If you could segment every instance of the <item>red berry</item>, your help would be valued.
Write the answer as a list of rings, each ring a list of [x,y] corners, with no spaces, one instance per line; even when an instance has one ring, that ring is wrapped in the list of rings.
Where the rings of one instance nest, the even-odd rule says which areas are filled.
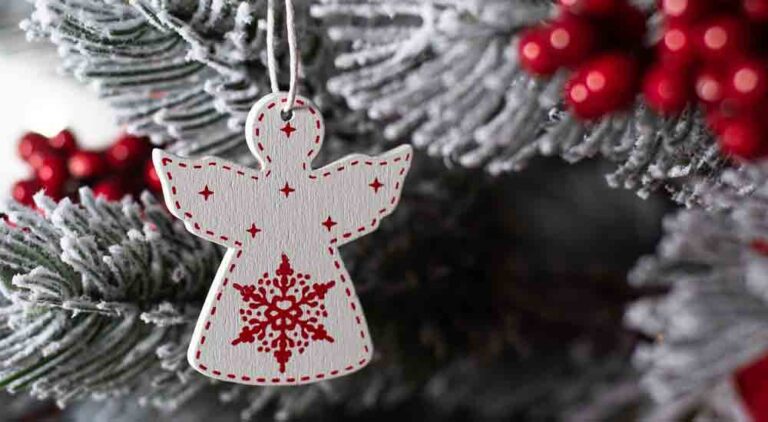
[[[708,13],[712,9],[713,3],[712,1],[699,0],[660,0],[660,6],[665,17],[674,20],[678,20],[690,22],[699,19]]]
[[[568,11],[575,14],[579,14],[597,16],[603,16],[614,12],[618,4],[622,2],[621,0],[560,0],[560,4]]]
[[[744,21],[736,17],[729,16],[713,18],[698,27],[696,37],[696,44],[699,54],[705,59],[713,61],[720,61],[734,58],[742,56],[746,54],[749,48],[750,37],[748,24]]]
[[[73,134],[69,130],[65,129],[53,137],[49,139],[49,143],[52,148],[57,151],[67,156],[77,150],[77,143]]]
[[[41,165],[36,170],[37,177],[42,185],[49,191],[53,193],[57,193],[63,190],[63,188],[68,179],[69,174],[67,169],[66,160],[62,157],[54,155],[50,155],[42,159]]]
[[[12,196],[14,200],[26,206],[33,206],[34,204],[33,196],[42,189],[41,183],[35,179],[17,181],[13,186],[12,191]]]
[[[38,133],[32,132],[28,132],[21,137],[18,144],[18,152],[21,158],[26,161],[36,152],[45,151],[49,151],[50,147],[48,143],[48,138]]]
[[[766,94],[768,94],[768,73],[764,62],[752,60],[743,60],[735,63],[728,68],[725,86],[725,92],[727,99],[733,101],[735,106],[743,109],[755,106],[766,99]]]
[[[152,160],[148,160],[145,166],[144,179],[145,184],[151,191],[156,192],[162,192],[162,187],[160,179],[156,171]]]
[[[40,150],[42,151],[37,151],[32,154],[27,161],[31,168],[35,170],[40,168],[48,157],[57,157],[54,151],[50,150]]]
[[[766,355],[735,372],[735,384],[743,402],[751,415],[753,420],[757,422],[763,422],[768,420],[768,355]]]
[[[752,119],[744,118],[739,118],[725,124],[719,137],[719,142],[721,149],[724,153],[744,159],[755,159],[764,156],[767,151],[766,146],[762,141],[765,132],[758,123]]]
[[[527,71],[532,74],[545,76],[552,75],[558,69],[559,65],[554,54],[547,40],[546,32],[543,28],[535,27],[525,31],[520,38],[518,46],[518,53],[521,66]]]
[[[103,198],[110,201],[117,201],[123,198],[127,193],[124,182],[120,179],[115,177],[111,177],[96,184],[93,188],[94,196]]]
[[[575,115],[583,119],[593,119],[621,109],[631,104],[635,96],[637,82],[638,68],[637,61],[630,56],[618,53],[607,53],[592,60],[580,67],[566,84],[565,89],[565,99]]]
[[[692,41],[692,28],[686,24],[673,22],[666,25],[662,33],[662,36],[658,44],[659,55],[663,61],[670,62],[682,65],[689,65],[695,60],[696,50]]]
[[[593,50],[596,42],[596,35],[595,30],[588,20],[571,15],[564,15],[554,22],[544,31],[549,48],[554,53],[554,59],[557,64],[566,66],[576,64],[585,61]]]
[[[748,19],[754,22],[763,23],[768,22],[768,0],[742,0],[742,8],[744,12]]]
[[[707,125],[713,134],[721,135],[724,129],[728,124],[734,120],[732,116],[724,114],[719,107],[714,107],[707,110],[706,113],[705,118]]]
[[[656,65],[647,72],[644,78],[643,87],[643,92],[645,100],[650,107],[660,113],[667,115],[674,114],[682,112],[691,98],[691,82],[687,73],[683,70],[667,65]]]
[[[68,168],[71,175],[81,179],[98,177],[106,173],[108,169],[103,152],[89,151],[82,150],[74,153],[68,158]]]
[[[106,159],[109,164],[119,170],[125,170],[142,163],[148,158],[151,152],[151,148],[147,141],[143,138],[130,135],[122,135],[106,152]]]
[[[719,104],[722,100],[725,94],[724,83],[722,73],[713,68],[704,68],[695,76],[695,91],[698,98],[706,104],[713,105]]]

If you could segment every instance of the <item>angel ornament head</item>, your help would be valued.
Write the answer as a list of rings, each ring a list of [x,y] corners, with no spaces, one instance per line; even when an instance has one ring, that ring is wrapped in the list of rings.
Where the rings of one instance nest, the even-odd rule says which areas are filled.
[[[248,145],[260,164],[258,171],[216,158],[188,159],[155,150],[153,160],[162,182],[165,201],[172,214],[183,221],[191,233],[227,247],[227,251],[209,292],[195,329],[188,353],[189,363],[203,374],[220,380],[257,385],[285,385],[310,383],[351,373],[367,365],[372,353],[372,345],[364,315],[352,283],[336,248],[376,229],[382,219],[396,208],[411,159],[411,147],[401,146],[376,157],[354,154],[319,169],[312,169],[311,162],[323,144],[324,126],[320,112],[306,99],[298,96],[290,113],[283,113],[288,95],[274,92],[256,103],[248,115],[246,133]]]

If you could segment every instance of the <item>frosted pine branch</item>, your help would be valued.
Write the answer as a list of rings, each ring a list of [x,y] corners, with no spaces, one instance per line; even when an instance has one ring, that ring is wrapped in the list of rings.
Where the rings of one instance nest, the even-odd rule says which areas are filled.
[[[178,139],[184,141],[174,149],[188,153],[197,152],[238,157],[244,148],[242,128],[248,109],[265,91],[266,83],[260,54],[264,47],[264,31],[259,22],[264,15],[264,2],[198,2],[139,0],[129,2],[68,0],[43,0],[35,2],[36,9],[30,18],[20,24],[31,39],[47,38],[56,44],[63,59],[63,70],[94,86],[99,95],[109,102],[117,114],[118,120],[132,132],[149,135],[157,143]]]
[[[733,189],[726,184],[705,189],[701,194],[703,201],[712,208],[711,212],[698,209],[683,211],[665,221],[666,234],[655,256],[643,258],[631,275],[631,282],[638,286],[662,287],[669,290],[666,294],[641,300],[628,309],[626,323],[657,340],[637,348],[634,360],[644,372],[644,385],[661,402],[701,396],[729,381],[736,370],[768,352],[768,257],[768,228],[765,224],[768,214],[768,200],[765,173],[757,170],[729,172],[722,179],[742,187],[748,186],[752,194],[745,196],[743,191]]]
[[[178,379],[190,377],[192,372],[185,366],[164,364],[167,349],[185,347],[190,323],[196,318],[203,297],[221,256],[218,249],[189,235],[184,228],[171,220],[162,206],[148,195],[143,198],[143,205],[131,201],[112,203],[94,198],[89,190],[82,190],[80,206],[65,200],[58,204],[39,194],[36,199],[40,212],[11,204],[8,223],[0,228],[0,386],[12,392],[29,390],[38,398],[54,398],[60,405],[85,396],[99,397],[118,395],[140,386],[146,388],[164,378],[172,378],[178,388],[157,394],[173,401],[172,393],[182,393],[186,387]]]
[[[548,80],[533,79],[519,67],[515,45],[519,30],[550,16],[552,2],[528,0],[422,0],[418,1],[322,0],[310,12],[327,24],[330,38],[338,43],[341,52],[334,62],[342,73],[329,79],[328,88],[344,97],[351,108],[364,111],[371,117],[384,123],[386,137],[392,140],[408,139],[432,155],[447,157],[467,167],[483,166],[493,174],[520,169],[533,156],[557,154],[572,162],[601,154],[619,165],[608,177],[609,184],[636,190],[642,197],[658,187],[688,183],[675,198],[687,202],[694,196],[699,180],[690,176],[715,177],[723,165],[711,136],[705,130],[703,119],[697,113],[689,112],[677,119],[662,119],[638,105],[633,112],[604,119],[596,124],[583,124],[564,111],[560,96],[565,77],[562,73]]]

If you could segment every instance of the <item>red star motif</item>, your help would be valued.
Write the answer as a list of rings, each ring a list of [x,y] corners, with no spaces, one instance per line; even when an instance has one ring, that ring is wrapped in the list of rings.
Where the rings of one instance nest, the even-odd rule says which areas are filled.
[[[337,222],[333,221],[331,217],[329,215],[328,218],[321,224],[326,227],[329,232],[330,232],[333,226],[337,225]]]
[[[214,193],[214,192],[210,190],[207,184],[206,184],[203,190],[202,190],[198,193],[203,196],[205,201],[207,201],[211,195],[212,196]]]
[[[288,138],[290,138],[291,134],[297,130],[295,128],[291,126],[290,122],[288,122],[279,130],[286,134],[287,139]]]
[[[250,234],[252,238],[255,238],[256,234],[262,231],[261,229],[255,226],[255,224],[252,224],[250,228],[247,230],[246,231]]]
[[[285,195],[286,199],[291,193],[295,191],[288,183],[289,182],[286,182],[284,187],[281,189],[279,190]]]
[[[384,186],[378,179],[379,178],[375,178],[373,182],[368,185],[372,188],[373,188],[375,194],[376,193],[377,193],[380,188]]]

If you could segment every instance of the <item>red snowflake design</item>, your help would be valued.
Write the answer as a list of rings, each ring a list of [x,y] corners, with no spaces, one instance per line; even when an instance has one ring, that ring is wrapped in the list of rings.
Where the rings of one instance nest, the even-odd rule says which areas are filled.
[[[272,353],[280,367],[280,372],[284,373],[287,364],[295,351],[302,355],[311,342],[323,341],[334,342],[319,318],[329,316],[323,302],[328,291],[335,285],[334,281],[311,284],[309,274],[295,273],[287,256],[283,253],[280,264],[275,273],[275,277],[271,278],[265,272],[255,285],[241,285],[236,283],[232,286],[238,290],[245,305],[239,311],[241,319],[246,325],[242,327],[238,337],[230,343],[234,346],[243,343],[258,343],[257,352]]]

